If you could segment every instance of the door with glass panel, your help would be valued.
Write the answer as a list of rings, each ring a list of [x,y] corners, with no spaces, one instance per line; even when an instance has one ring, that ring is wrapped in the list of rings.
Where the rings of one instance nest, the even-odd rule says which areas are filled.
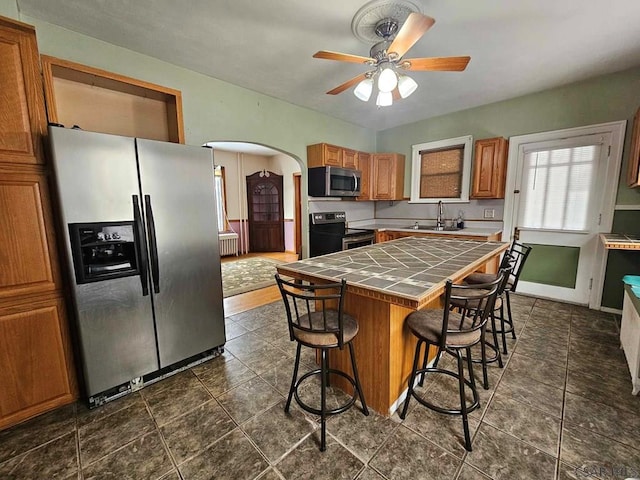
[[[513,215],[514,237],[523,243],[534,246],[521,276],[517,291],[539,296],[588,305],[593,281],[594,264],[599,241],[598,233],[601,220],[605,179],[608,175],[611,134],[593,134],[542,142],[522,144],[519,149],[515,188]]]

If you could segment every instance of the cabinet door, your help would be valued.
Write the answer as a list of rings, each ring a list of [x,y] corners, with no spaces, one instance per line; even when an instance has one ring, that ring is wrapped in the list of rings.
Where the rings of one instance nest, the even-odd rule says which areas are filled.
[[[361,172],[361,195],[356,198],[359,200],[371,200],[371,156],[369,153],[361,152],[357,152],[357,162],[358,168]]]
[[[0,19],[0,89],[0,111],[2,112],[0,124],[0,162],[26,164],[43,163],[42,148],[40,141],[46,127],[43,93],[39,71],[39,63],[35,32],[31,26]]]
[[[403,196],[404,168],[404,155],[389,153],[384,153],[380,154],[374,154],[372,157],[373,168],[372,169],[372,189],[373,193],[372,198],[375,200],[401,200]]]
[[[628,161],[628,166],[627,183],[629,187],[636,187],[640,186],[640,107],[635,114],[632,130],[632,136],[630,154]]]
[[[341,167],[343,163],[342,159],[342,155],[343,149],[337,146],[327,144],[323,144],[323,165],[327,165]]]
[[[75,377],[73,373],[69,336],[64,323],[65,314],[62,299],[55,299],[25,304],[21,306],[0,307],[0,397],[0,428],[13,424],[42,412],[70,402],[75,397]]]
[[[504,198],[507,151],[507,147],[508,143],[506,139],[501,137],[492,139],[478,140],[475,145],[475,157],[473,167],[473,174],[471,198]]]
[[[27,294],[43,293],[55,290],[58,276],[52,221],[48,203],[49,196],[46,176],[35,173],[9,173],[0,171],[0,212],[0,244],[2,248],[0,255],[0,299]]]
[[[380,199],[393,199],[393,178],[395,171],[393,155],[379,154],[374,154],[373,171],[373,198],[377,200]]]
[[[342,151],[342,163],[344,168],[359,169],[358,162],[358,152],[354,150],[343,148]]]

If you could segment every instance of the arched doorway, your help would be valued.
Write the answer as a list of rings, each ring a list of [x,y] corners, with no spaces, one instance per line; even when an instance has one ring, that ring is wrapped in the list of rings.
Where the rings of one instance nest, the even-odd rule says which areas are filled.
[[[300,259],[302,255],[303,231],[302,224],[303,217],[306,213],[306,207],[302,204],[301,178],[303,165],[300,159],[284,151],[264,145],[248,142],[224,141],[212,141],[204,144],[214,149],[214,164],[224,167],[224,173],[226,196],[226,204],[225,212],[228,228],[239,235],[238,251],[242,254],[252,251],[250,237],[248,192],[245,178],[258,172],[270,171],[283,177],[282,195],[284,219],[284,234],[285,252],[295,253]]]

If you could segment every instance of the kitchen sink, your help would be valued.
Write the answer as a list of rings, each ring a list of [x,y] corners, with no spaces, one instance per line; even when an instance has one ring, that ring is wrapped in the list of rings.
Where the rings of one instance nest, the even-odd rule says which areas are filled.
[[[441,227],[437,227],[433,225],[429,226],[423,225],[411,225],[405,228],[415,230],[438,231],[456,231],[463,230],[459,228],[454,226]]]

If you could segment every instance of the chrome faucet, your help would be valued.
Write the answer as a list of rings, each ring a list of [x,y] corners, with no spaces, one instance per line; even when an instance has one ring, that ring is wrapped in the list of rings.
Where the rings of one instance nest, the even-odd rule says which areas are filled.
[[[444,215],[444,205],[442,201],[438,201],[438,208],[436,222],[436,230],[443,230],[445,226]]]

